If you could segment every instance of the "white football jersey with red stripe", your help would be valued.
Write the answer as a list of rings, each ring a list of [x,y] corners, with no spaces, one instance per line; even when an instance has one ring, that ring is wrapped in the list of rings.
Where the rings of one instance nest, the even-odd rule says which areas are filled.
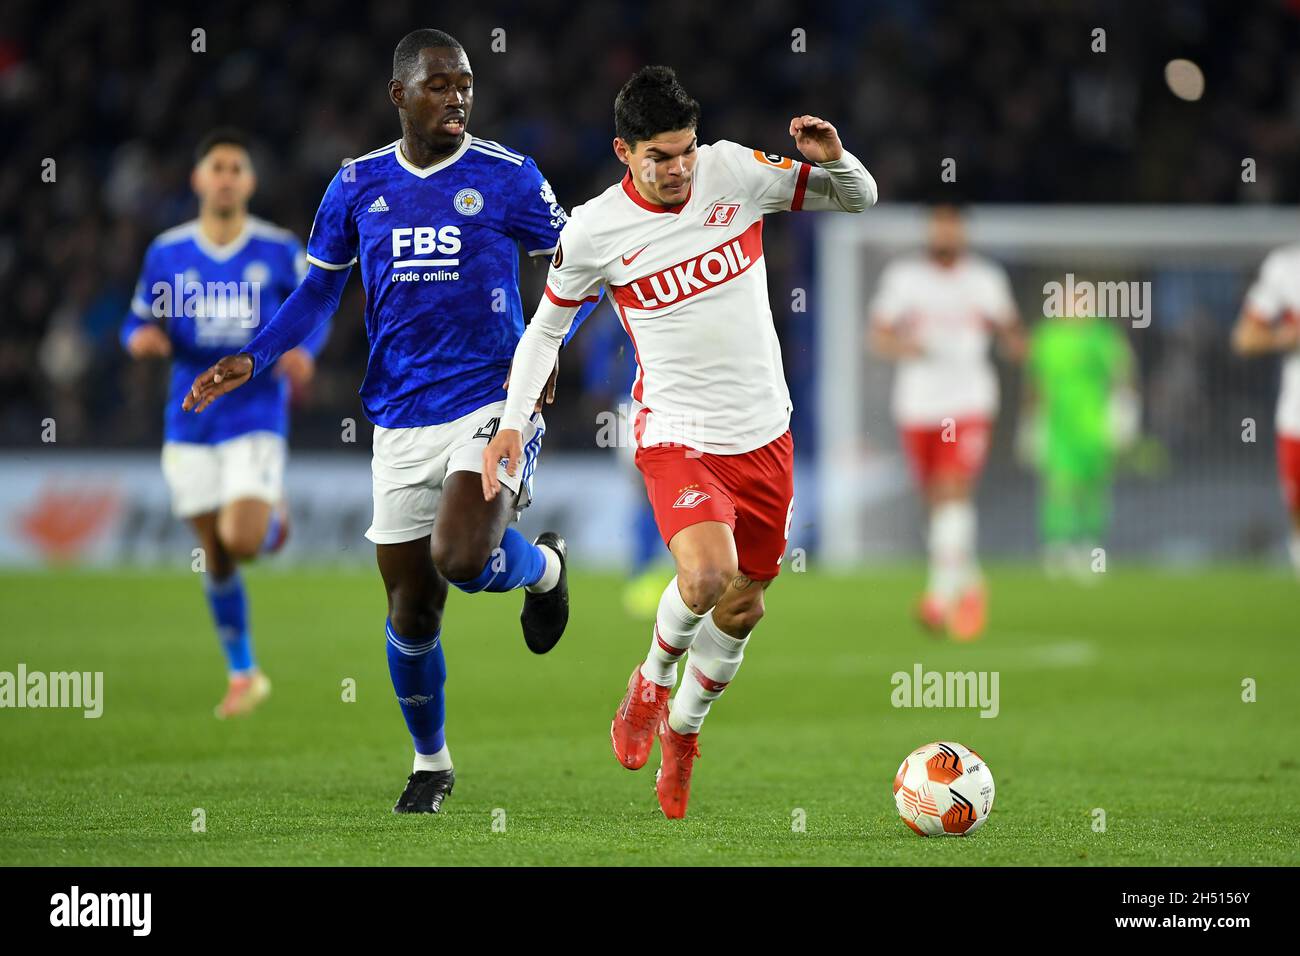
[[[1300,321],[1300,245],[1292,245],[1273,251],[1264,261],[1259,276],[1248,292],[1247,305],[1267,322]],[[1289,352],[1283,359],[1281,387],[1276,408],[1276,428],[1278,433],[1291,438],[1300,438],[1300,349]]]
[[[995,415],[999,404],[997,376],[990,358],[991,329],[1016,320],[1016,310],[1008,277],[1002,266],[974,254],[963,254],[950,266],[941,265],[926,254],[909,254],[891,261],[881,272],[869,312],[871,321],[886,327],[905,328],[920,345],[924,354],[898,361],[893,384],[891,411],[896,422],[905,427],[941,427],[945,419],[968,417],[988,419]]]
[[[635,349],[638,371],[631,396],[638,406],[636,432],[641,446],[671,442],[714,454],[741,454],[769,443],[787,431],[792,407],[769,302],[762,239],[763,214],[803,208],[813,166],[722,141],[700,146],[689,197],[677,207],[655,206],[639,196],[629,176],[571,213],[549,273],[546,294],[554,305],[571,307],[592,298],[603,283]]]

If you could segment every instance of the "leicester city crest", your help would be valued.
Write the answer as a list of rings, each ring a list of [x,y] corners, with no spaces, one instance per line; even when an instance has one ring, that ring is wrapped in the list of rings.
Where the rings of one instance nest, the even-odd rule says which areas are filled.
[[[478,190],[471,188],[465,188],[456,193],[453,202],[455,208],[461,215],[472,216],[476,215],[482,210],[484,201],[482,195]]]

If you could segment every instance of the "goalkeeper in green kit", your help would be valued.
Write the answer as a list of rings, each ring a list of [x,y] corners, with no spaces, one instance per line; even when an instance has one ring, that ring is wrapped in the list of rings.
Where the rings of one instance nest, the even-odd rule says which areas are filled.
[[[1116,321],[1068,308],[1069,315],[1044,318],[1032,331],[1026,364],[1026,385],[1017,441],[1019,457],[1040,471],[1040,532],[1044,541],[1048,574],[1068,573],[1088,581],[1095,547],[1101,542],[1109,521],[1112,466],[1115,452],[1136,440],[1140,414],[1134,382],[1134,356]]]

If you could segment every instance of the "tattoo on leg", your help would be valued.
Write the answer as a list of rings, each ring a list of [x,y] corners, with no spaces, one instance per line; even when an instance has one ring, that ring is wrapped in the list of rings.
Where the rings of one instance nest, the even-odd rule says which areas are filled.
[[[737,590],[744,590],[748,588],[752,582],[750,578],[742,574],[738,574],[732,581],[732,587]]]

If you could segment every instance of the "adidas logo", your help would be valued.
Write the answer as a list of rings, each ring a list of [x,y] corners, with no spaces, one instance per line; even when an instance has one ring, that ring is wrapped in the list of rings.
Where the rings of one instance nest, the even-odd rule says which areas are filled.
[[[367,211],[372,213],[377,212],[385,212],[390,211],[388,206],[383,196],[381,194],[369,207]]]

